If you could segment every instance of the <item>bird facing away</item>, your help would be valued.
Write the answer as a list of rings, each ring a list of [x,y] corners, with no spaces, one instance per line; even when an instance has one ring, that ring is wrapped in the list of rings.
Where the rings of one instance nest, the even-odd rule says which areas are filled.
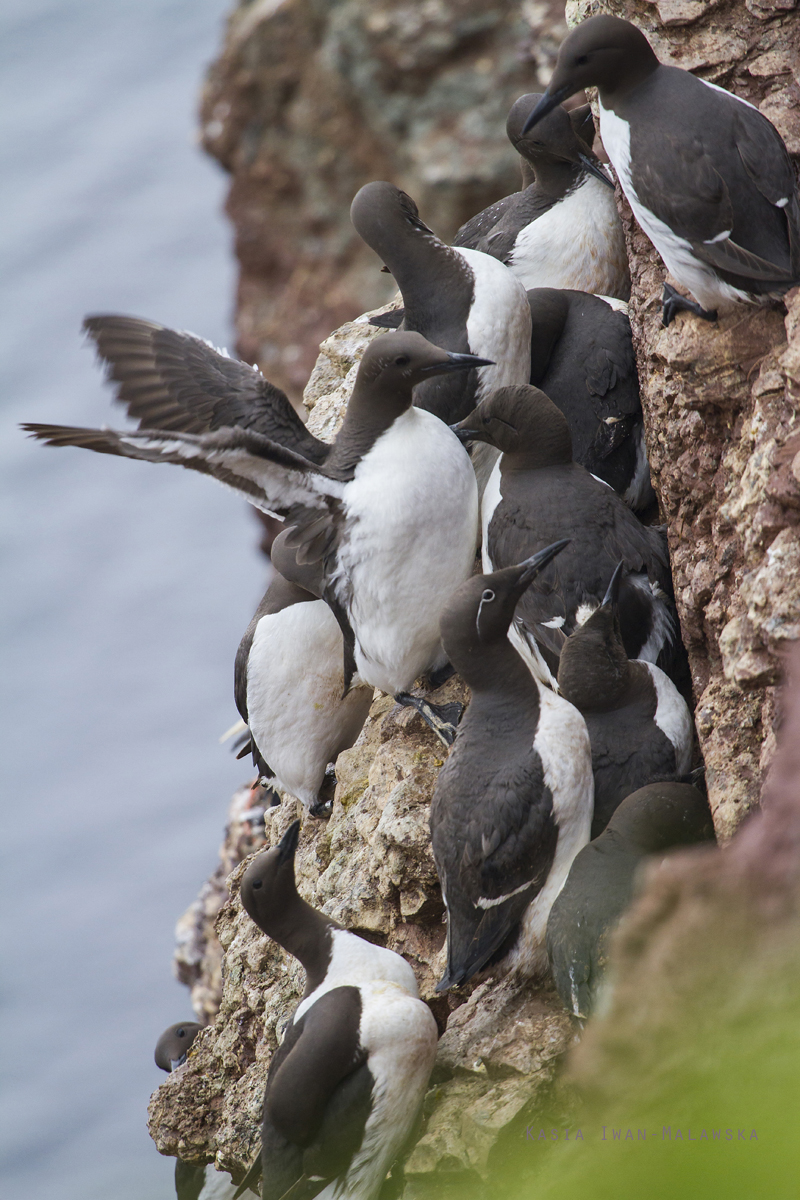
[[[457,589],[442,615],[442,638],[451,662],[471,689],[472,697],[451,752],[439,774],[431,806],[432,849],[447,911],[447,969],[436,991],[462,985],[489,964],[530,976],[541,968],[547,914],[566,877],[572,859],[589,838],[593,801],[590,745],[585,723],[575,708],[536,681],[507,637],[516,604],[539,572],[567,545],[561,540],[522,563],[487,575],[472,577]]]
[[[255,428],[248,405],[242,423],[230,406],[241,401],[242,385],[236,384],[232,401],[213,400],[232,362],[190,335],[179,335],[179,364],[186,360],[186,347],[201,359],[207,396],[201,404],[175,384],[169,363],[156,365],[158,382],[144,386],[135,414],[148,421],[150,386],[159,412],[173,419],[173,429],[145,428],[124,432],[26,424],[31,434],[53,445],[73,445],[153,462],[169,462],[211,475],[266,512],[282,517],[293,531],[287,542],[300,565],[318,564],[321,597],[329,603],[340,622],[352,629],[353,661],[345,664],[345,680],[357,669],[362,682],[408,701],[408,690],[418,676],[443,664],[438,625],[438,614],[453,588],[471,572],[477,535],[477,487],[468,456],[451,431],[432,414],[412,406],[413,387],[429,378],[484,366],[483,358],[439,349],[415,332],[386,334],[369,345],[361,362],[343,424],[330,448],[312,438],[294,415],[290,418],[265,381],[246,364],[234,364],[236,371],[256,392],[266,434]],[[199,407],[205,428],[197,433],[174,427],[189,422]],[[289,431],[283,444],[273,439],[281,429]]]
[[[546,92],[525,126],[529,131],[565,98],[590,85],[599,87],[600,136],[636,218],[676,280],[690,291],[696,304],[665,286],[663,321],[666,326],[684,308],[712,321],[718,311],[739,302],[754,302],[786,291],[800,281],[800,210],[794,172],[786,147],[773,125],[750,103],[677,67],[660,64],[642,31],[618,17],[602,15],[590,18],[569,32],[560,49],[555,70]]]
[[[296,583],[287,581],[277,570],[238,648],[235,666],[235,696],[238,710],[250,731],[253,758],[263,786],[278,787],[297,797],[312,816],[328,816],[335,778],[326,770],[339,754],[353,745],[367,717],[374,691],[356,678],[349,688],[345,688],[343,634],[328,604]],[[280,537],[273,545],[273,566],[279,567],[282,558]],[[304,569],[295,564],[293,573],[301,575]]]
[[[589,147],[575,129],[585,127],[558,105],[527,134],[523,133],[524,123],[543,97],[535,92],[519,98],[510,111],[506,127],[509,139],[528,166],[533,179],[522,190],[479,214],[459,230],[453,245],[470,247],[491,255],[507,265],[527,289],[543,287],[571,289],[629,299],[630,283],[624,235],[614,199],[613,183]]]
[[[413,970],[400,955],[359,938],[307,904],[297,892],[293,867],[300,822],[293,822],[277,847],[259,855],[248,867],[241,882],[241,903],[260,929],[301,962],[307,974],[304,995],[271,1062],[264,1097],[261,1159],[263,1200],[280,1200],[288,1191],[309,1198],[375,1200],[388,1171],[407,1138],[427,1086],[437,1047],[437,1025],[429,1008],[419,999]]]
[[[619,595],[620,625],[627,656],[657,662],[671,676],[681,668],[686,653],[678,639],[667,546],[663,529],[642,525],[619,496],[572,459],[572,443],[567,419],[544,393],[530,386],[500,389],[487,398],[457,427],[461,437],[486,441],[503,452],[483,493],[482,516],[484,570],[491,571],[518,562],[560,537],[570,538],[569,547],[525,590],[512,623],[511,638],[535,674],[550,686],[556,687],[557,662],[565,640],[601,602],[618,561],[624,562]]]
[[[653,663],[628,660],[620,631],[618,602],[622,563],[615,570],[601,606],[568,638],[561,651],[557,678],[561,694],[582,713],[589,733],[595,788],[595,801],[591,835],[594,839],[604,830],[618,805],[628,795],[651,782],[678,779],[690,771],[694,729],[688,706],[669,677]]]
[[[637,871],[648,856],[659,855],[678,847],[714,840],[713,824],[705,797],[692,785],[676,782],[659,782],[639,789],[621,802],[604,833],[581,850],[573,862],[566,883],[551,910],[547,930],[547,949],[554,980],[565,1008],[579,1018],[587,1018],[595,1008],[606,967],[612,934],[634,895]]]
[[[413,402],[451,425],[469,412],[479,398],[497,386],[528,381],[530,365],[530,314],[522,285],[507,268],[490,255],[446,245],[423,223],[413,199],[391,183],[374,181],[361,188],[351,204],[351,219],[355,229],[391,272],[404,298],[403,328],[416,331],[436,346],[461,353],[470,353],[491,361],[473,371],[446,378],[430,378],[417,386]]]
[[[537,287],[527,292],[532,318],[531,363],[530,383],[544,391],[566,416],[572,437],[574,459],[614,489],[634,511],[643,511],[653,503],[654,498],[645,446],[638,377],[628,316],[603,298],[579,291]]]

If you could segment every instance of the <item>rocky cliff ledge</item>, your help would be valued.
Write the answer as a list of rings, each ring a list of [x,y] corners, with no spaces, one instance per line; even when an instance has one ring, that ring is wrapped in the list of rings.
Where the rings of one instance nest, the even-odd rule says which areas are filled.
[[[447,996],[435,996],[433,989],[444,968],[444,909],[430,846],[429,803],[444,750],[416,713],[378,695],[357,744],[336,761],[337,786],[330,821],[306,819],[296,860],[299,891],[307,900],[359,934],[405,955],[415,968],[422,998],[429,1002],[443,1035],[420,1129],[404,1167],[406,1200],[426,1195],[429,1184],[438,1188],[442,1180],[479,1196],[496,1156],[502,1157],[507,1140],[515,1140],[547,1098],[558,1060],[574,1036],[573,1024],[548,984],[535,989],[511,981],[479,983]],[[186,1066],[163,1082],[150,1104],[150,1131],[160,1151],[194,1161],[211,1161],[240,1177],[258,1150],[265,1074],[285,1022],[301,997],[304,976],[301,967],[259,931],[241,907],[237,887],[246,866],[234,864],[264,844],[274,845],[302,809],[290,796],[259,819],[260,788],[245,788],[234,797],[219,869],[179,924],[178,975],[192,985],[195,1010],[212,1023],[196,1041]],[[381,333],[367,324],[369,313],[327,338],[306,392],[311,429],[328,440],[337,430],[366,343]],[[435,703],[467,698],[464,685],[453,679],[433,695]],[[256,821],[247,820],[255,805]]]
[[[309,345],[361,306],[386,300],[375,265],[354,242],[345,213],[355,189],[369,178],[390,177],[419,196],[425,216],[444,233],[514,182],[512,166],[498,148],[509,98],[545,83],[559,33],[554,24],[536,51],[543,79],[515,54],[523,24],[556,19],[545,5],[502,5],[446,2],[421,5],[256,3],[235,9],[223,58],[212,71],[204,105],[205,142],[235,174],[230,203],[242,262],[239,348],[278,381],[292,383],[307,375]],[[773,757],[779,720],[778,684],[787,648],[800,632],[800,292],[786,296],[786,306],[740,311],[711,327],[680,315],[667,331],[659,326],[663,267],[619,198],[626,227],[633,284],[631,311],[654,480],[669,534],[679,611],[692,669],[698,733],[717,830],[725,841],[758,802]],[[560,1059],[579,1034],[546,984],[484,983],[445,998],[432,996],[444,942],[443,909],[429,846],[427,808],[443,750],[415,715],[380,698],[356,746],[339,758],[333,815],[328,823],[306,820],[297,862],[302,895],[357,931],[408,956],[444,1033],[420,1128],[394,1190],[408,1200],[429,1195],[497,1195],[487,1183],[528,1125],[551,1125],[569,1101],[554,1085]],[[576,1055],[572,1079],[612,1115],[642,1079],[658,1078],[658,1063],[698,1055],[699,1042],[682,1036],[696,1025],[709,1039],[735,1027],[739,1003],[758,1009],[749,961],[771,969],[786,952],[782,930],[796,928],[796,802],[754,820],[719,860],[699,851],[656,873],[617,943],[615,999],[607,1015],[592,1022]],[[293,801],[265,812],[264,826],[246,816],[260,795],[245,789],[236,799],[220,868],[184,921],[180,957],[198,1012],[214,1022],[200,1036],[185,1067],[165,1081],[151,1101],[150,1130],[161,1152],[218,1164],[240,1175],[257,1151],[261,1101],[268,1062],[301,989],[300,969],[253,927],[238,903],[239,859],[262,844],[274,844],[296,814]],[[692,69],[755,102],[777,125],[795,155],[800,151],[800,25],[791,0],[706,3],[696,0],[627,1],[591,7],[632,18],[649,34],[661,58]],[[365,344],[377,334],[361,317],[325,340],[305,396],[315,433],[331,438]],[[791,920],[771,905],[775,864],[781,865]],[[588,14],[587,0],[572,0],[570,21]]]

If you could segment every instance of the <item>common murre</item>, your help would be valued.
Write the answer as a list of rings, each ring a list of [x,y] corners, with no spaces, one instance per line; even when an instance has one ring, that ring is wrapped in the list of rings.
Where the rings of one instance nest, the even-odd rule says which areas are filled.
[[[527,291],[532,319],[530,383],[542,390],[561,409],[568,421],[573,441],[574,459],[614,489],[634,511],[644,511],[655,501],[645,446],[637,367],[627,313],[607,298],[573,290],[538,288]]]
[[[596,838],[604,830],[618,805],[627,795],[652,782],[679,779],[690,772],[694,729],[688,706],[669,677],[652,662],[628,660],[621,636],[618,609],[619,587],[623,563],[618,564],[601,605],[565,642],[559,659],[558,682],[561,694],[580,711],[586,722],[591,743],[595,793],[591,838]]]
[[[261,1164],[264,1200],[278,1200],[299,1183],[302,1195],[322,1199],[374,1200],[413,1123],[426,1088],[436,1052],[438,1032],[431,1010],[419,999],[414,971],[400,955],[358,937],[303,901],[295,886],[294,859],[300,829],[296,820],[276,847],[259,855],[245,871],[240,890],[242,904],[260,929],[301,962],[306,972],[306,989],[271,1063],[264,1097]]]
[[[227,1173],[216,1170],[213,1165],[192,1163],[176,1158],[174,1181],[177,1200],[233,1200],[237,1190]],[[196,1022],[182,1022],[169,1026],[158,1040],[155,1051],[155,1064],[166,1072],[176,1071],[186,1060],[188,1052],[197,1036],[204,1027]]]
[[[617,562],[624,561],[624,573],[620,583],[620,624],[628,657],[657,661],[671,676],[682,669],[685,653],[678,637],[666,538],[662,528],[642,525],[620,497],[573,460],[571,435],[566,418],[543,392],[530,386],[498,389],[456,428],[464,439],[487,441],[502,452],[487,485],[482,502],[483,567],[487,572],[518,562],[561,536],[571,541],[559,560],[543,571],[522,596],[509,636],[538,677],[555,688],[558,656],[567,637],[601,603]]]
[[[320,463],[254,429],[246,411],[244,425],[217,425],[200,433],[142,428],[126,432],[25,424],[32,435],[52,445],[72,445],[153,462],[169,462],[211,475],[265,511],[283,517],[293,533],[286,539],[300,565],[319,564],[321,595],[353,630],[353,660],[362,682],[414,705],[448,745],[455,731],[436,716],[427,704],[407,692],[417,677],[444,664],[438,625],[439,611],[454,587],[471,572],[477,538],[478,499],[474,473],[459,439],[434,415],[412,404],[414,386],[434,376],[471,370],[489,363],[477,356],[442,350],[414,332],[386,334],[369,345],[362,359],[343,425]],[[237,362],[237,379],[243,370],[254,377],[265,410],[270,402],[252,369]],[[204,357],[214,356],[223,375],[231,362],[202,343]],[[296,417],[301,433],[290,424],[291,437],[310,436]]]
[[[327,602],[280,575],[284,534],[272,545],[275,574],[238,648],[235,665],[235,697],[238,709],[250,732],[253,758],[263,786],[276,787],[299,798],[312,816],[328,815],[335,777],[326,770],[342,751],[352,746],[361,731],[373,698],[373,690],[356,679],[346,688],[342,632]],[[303,568],[294,565],[293,575],[302,577]]]
[[[638,221],[675,279],[695,296],[693,303],[665,284],[662,322],[667,326],[677,312],[685,309],[712,321],[718,309],[783,293],[800,281],[800,214],[794,170],[785,145],[773,125],[750,103],[679,68],[660,64],[644,34],[627,20],[601,14],[579,24],[565,37],[549,87],[524,127],[529,131],[564,99],[588,85],[599,88],[600,128],[603,145]]]
[[[459,230],[453,244],[486,252],[507,265],[527,289],[543,287],[571,289],[629,299],[630,283],[624,235],[614,199],[614,184],[590,148],[578,135],[572,117],[558,104],[533,131],[522,133],[527,119],[542,98],[533,92],[517,99],[509,114],[506,129],[510,142],[530,166],[533,179],[524,189],[477,216]]]
[[[714,839],[714,831],[707,800],[696,788],[686,782],[653,783],[634,792],[620,804],[602,835],[581,850],[573,861],[565,884],[550,912],[546,935],[547,947],[552,973],[564,1006],[577,1017],[588,1018],[595,1007],[607,962],[611,934],[634,895],[636,871],[648,856],[662,854],[674,848]]]
[[[508,631],[518,601],[535,578],[568,544],[560,540],[518,565],[467,580],[456,591],[442,613],[442,639],[450,660],[473,692],[450,755],[439,773],[431,806],[432,849],[447,909],[447,969],[436,991],[462,985],[489,963],[501,959],[501,967],[532,976],[543,964],[543,942],[548,912],[576,853],[588,842],[593,806],[591,755],[586,723],[574,707],[537,682],[509,640]]]
[[[507,268],[490,256],[473,250],[450,247],[439,239],[421,220],[415,202],[404,192],[388,182],[372,182],[361,188],[351,204],[351,220],[358,233],[388,267],[402,294],[404,306],[403,325],[443,349],[472,354],[491,361],[469,373],[423,381],[415,389],[414,403],[450,424],[462,418],[481,397],[497,386],[528,381],[530,365],[530,315],[524,288]]]

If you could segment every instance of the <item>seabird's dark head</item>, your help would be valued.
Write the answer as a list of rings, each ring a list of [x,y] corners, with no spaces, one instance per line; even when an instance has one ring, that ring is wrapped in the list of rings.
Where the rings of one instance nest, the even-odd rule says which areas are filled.
[[[295,880],[294,860],[299,838],[300,821],[296,820],[289,827],[279,843],[274,847],[258,856],[245,871],[240,888],[241,901],[248,914],[259,927],[270,936],[274,936],[273,929],[297,895]]]
[[[425,235],[438,241],[437,237],[420,218],[416,203],[410,196],[395,185],[384,181],[374,181],[363,186],[352,201],[350,213],[352,224],[364,241],[382,258],[393,257],[392,251],[396,249],[397,240],[405,231]]]
[[[405,407],[410,407],[413,387],[429,378],[458,371],[493,365],[492,361],[474,355],[451,352],[434,345],[417,332],[386,333],[371,342],[364,354],[357,375],[356,390],[365,385],[379,387],[382,394],[393,393],[406,398]]]
[[[608,15],[600,15],[590,18],[573,29],[562,43],[553,75],[546,91],[524,126],[523,133],[527,133],[565,99],[586,87],[597,86],[602,95],[610,95],[620,89],[625,91],[639,84],[659,66],[658,60],[643,33],[628,21]]]
[[[567,640],[561,651],[558,670],[558,685],[565,698],[582,712],[613,709],[624,693],[629,681],[630,666],[621,636],[618,610],[619,590],[624,564],[620,561],[615,570],[602,603],[591,615]]]
[[[692,784],[674,781],[651,783],[631,794],[618,806],[607,827],[632,846],[642,855],[660,853],[670,848],[715,839],[714,828],[707,800]]]
[[[504,455],[523,456],[533,465],[548,465],[572,462],[572,440],[567,420],[555,404],[539,389],[529,385],[516,385],[497,389],[488,396],[462,421],[453,428],[460,440],[466,444],[476,441],[482,441],[500,450]]]
[[[516,149],[532,166],[535,174],[549,163],[565,163],[579,165],[612,188],[614,183],[603,172],[591,151],[591,146],[582,141],[576,132],[575,123],[565,109],[558,105],[527,134],[523,132],[528,118],[543,98],[541,94],[531,93],[521,97],[515,102],[508,116],[506,128],[509,139]],[[579,127],[587,128],[582,120]]]
[[[155,1050],[155,1062],[158,1068],[170,1073],[185,1062],[190,1048],[203,1026],[196,1022],[182,1022],[170,1026],[159,1037]]]
[[[472,576],[455,591],[445,606],[440,619],[443,646],[453,666],[469,680],[469,666],[471,658],[480,658],[485,650],[498,643],[506,644],[508,630],[519,600],[536,577],[569,543],[569,538],[552,544],[519,564],[485,575]]]

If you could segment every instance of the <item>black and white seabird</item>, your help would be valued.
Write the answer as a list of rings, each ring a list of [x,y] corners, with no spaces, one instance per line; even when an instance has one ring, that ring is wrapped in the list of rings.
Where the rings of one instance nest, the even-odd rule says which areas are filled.
[[[622,799],[650,782],[679,779],[690,772],[694,729],[688,706],[669,677],[652,662],[628,660],[620,633],[618,596],[622,567],[621,562],[615,571],[601,606],[568,638],[561,651],[557,678],[561,694],[583,714],[590,737],[595,788],[595,802],[591,837],[596,838],[605,828]]]
[[[527,119],[542,98],[537,92],[521,96],[510,110],[506,128],[509,140],[530,167],[533,179],[523,190],[501,201],[470,220],[458,232],[453,245],[481,250],[505,263],[527,289],[542,287],[574,289],[627,300],[631,291],[624,235],[614,199],[614,184],[590,148],[580,137],[570,116],[559,104],[530,133],[522,133]]]
[[[412,404],[414,386],[436,376],[487,366],[485,358],[439,349],[416,332],[389,333],[371,343],[363,355],[343,425],[331,446],[316,441],[294,414],[295,427],[281,403],[272,413],[270,387],[252,368],[225,358],[191,335],[180,335],[201,358],[204,376],[211,367],[219,373],[212,396],[221,393],[222,412],[209,400],[201,414],[203,432],[184,431],[196,396],[172,398],[169,369],[159,367],[153,387],[158,416],[165,404],[168,418],[178,409],[173,428],[153,427],[124,432],[32,424],[23,427],[47,444],[78,446],[146,461],[172,463],[211,475],[264,511],[285,519],[292,532],[287,541],[299,565],[319,564],[319,593],[331,606],[340,625],[352,631],[352,661],[344,663],[346,684],[356,669],[361,681],[414,705],[448,745],[455,731],[435,718],[428,703],[409,696],[408,690],[419,676],[444,665],[437,616],[455,586],[471,572],[477,536],[478,500],[474,471],[459,439],[434,415]],[[233,401],[241,402],[243,372],[249,389],[242,425],[230,410],[225,391],[228,374],[234,376]],[[252,427],[252,391],[257,397],[269,435]],[[145,381],[135,415],[149,420],[149,385]],[[277,442],[278,425],[288,428],[286,443]],[[294,447],[305,440],[312,457]],[[143,378],[150,379],[149,358]]]
[[[665,285],[663,324],[684,308],[712,321],[718,309],[783,293],[800,282],[800,214],[794,170],[783,140],[769,120],[748,102],[680,68],[660,64],[644,34],[631,23],[608,14],[590,18],[571,31],[562,44],[551,83],[525,126],[529,131],[565,98],[590,85],[599,88],[600,130],[604,146],[636,218],[675,279],[695,297],[695,304]]]
[[[566,418],[545,394],[532,386],[498,389],[456,428],[463,439],[485,441],[503,452],[487,484],[482,503],[483,567],[488,572],[516,563],[562,536],[571,539],[566,551],[535,580],[522,596],[509,636],[538,677],[555,688],[558,657],[565,640],[603,600],[610,579],[620,559],[625,564],[620,586],[620,623],[627,656],[660,663],[670,676],[681,667],[685,653],[678,639],[666,537],[663,528],[642,525],[620,497],[611,488],[573,460],[571,435]]]
[[[489,963],[501,961],[501,968],[532,976],[543,964],[543,943],[548,912],[576,853],[588,842],[593,804],[591,753],[585,722],[573,706],[536,681],[508,639],[508,630],[518,602],[539,572],[568,544],[561,540],[518,565],[468,580],[456,591],[441,615],[442,639],[451,662],[471,689],[472,697],[451,752],[438,777],[431,806],[432,849],[447,909],[447,969],[436,991],[462,985]]]
[[[339,754],[353,745],[364,724],[373,698],[373,689],[354,679],[349,688],[345,687],[343,633],[327,602],[280,575],[282,535],[273,545],[276,572],[238,648],[235,665],[235,698],[241,717],[249,727],[253,758],[263,786],[275,787],[296,796],[313,816],[327,815],[336,778],[326,770]],[[295,578],[308,570],[293,563]]]
[[[259,855],[244,872],[240,893],[243,906],[262,931],[300,961],[306,972],[306,989],[270,1065],[264,1100],[261,1156],[263,1200],[280,1200],[286,1193],[323,1200],[373,1200],[406,1139],[423,1098],[436,1053],[438,1030],[430,1009],[419,999],[414,971],[400,955],[358,937],[306,903],[296,891],[294,861],[300,823],[294,821],[277,847]]]
[[[552,908],[547,927],[547,949],[553,976],[564,1006],[577,1017],[587,1018],[595,1008],[608,956],[611,936],[634,895],[637,869],[648,856],[663,854],[671,849],[714,839],[713,824],[705,797],[692,785],[676,782],[658,782],[639,789],[621,803],[603,834],[580,851],[572,864],[567,881]]]
[[[421,221],[415,202],[403,191],[388,182],[371,182],[360,189],[351,205],[351,220],[357,232],[386,265],[403,295],[403,328],[415,331],[437,346],[460,353],[470,353],[491,361],[472,371],[455,376],[427,379],[415,388],[414,403],[450,424],[462,418],[489,390],[507,384],[527,382],[530,368],[530,314],[524,287],[506,267],[491,256],[473,250],[447,246]]]
[[[227,1173],[217,1171],[213,1165],[191,1163],[177,1158],[175,1170],[175,1188],[177,1200],[233,1200],[237,1190]],[[155,1052],[155,1064],[164,1071],[172,1072],[185,1062],[189,1050],[197,1035],[204,1027],[196,1022],[181,1022],[168,1027],[158,1040]]]
[[[546,288],[528,290],[532,319],[530,383],[544,391],[566,416],[572,437],[574,459],[614,489],[634,511],[645,511],[654,501],[646,450],[637,370],[629,319],[620,305],[583,291]]]

